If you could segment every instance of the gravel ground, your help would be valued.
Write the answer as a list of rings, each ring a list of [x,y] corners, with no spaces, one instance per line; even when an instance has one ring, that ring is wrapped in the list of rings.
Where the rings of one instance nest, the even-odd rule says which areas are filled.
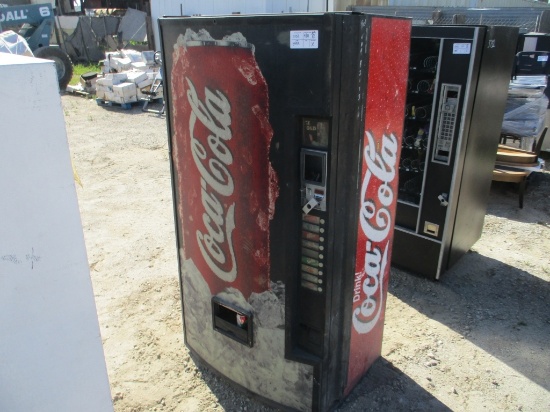
[[[519,209],[514,185],[493,184],[482,239],[437,283],[396,269],[392,270],[387,305],[382,356],[337,411],[403,410],[418,411],[550,411],[550,284],[550,199],[550,173],[546,171],[533,177],[527,188],[524,209]],[[272,411],[239,392],[194,362],[184,344],[180,302],[165,119],[136,107],[130,110],[97,106],[96,101],[65,94],[62,99],[73,162],[82,183],[77,189],[87,249],[115,411]]]

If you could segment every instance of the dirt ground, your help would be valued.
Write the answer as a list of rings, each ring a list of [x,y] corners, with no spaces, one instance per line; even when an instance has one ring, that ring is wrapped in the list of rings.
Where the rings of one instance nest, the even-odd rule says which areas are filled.
[[[550,172],[534,175],[527,188],[524,208],[519,210],[516,189],[513,185],[493,185],[482,238],[438,283],[392,268],[387,305],[382,356],[337,411],[550,411]],[[273,411],[240,393],[205,369],[196,366],[183,342],[183,336],[165,118],[141,111],[141,106],[127,110],[98,106],[95,101],[72,95],[63,95],[62,101],[73,162],[82,184],[77,189],[87,250],[115,411]]]

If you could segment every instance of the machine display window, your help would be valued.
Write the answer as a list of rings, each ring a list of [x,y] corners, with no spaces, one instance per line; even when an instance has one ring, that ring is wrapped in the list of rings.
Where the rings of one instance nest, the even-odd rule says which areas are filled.
[[[324,154],[304,153],[303,166],[304,168],[303,173],[304,181],[314,184],[324,186],[325,182],[325,158]]]

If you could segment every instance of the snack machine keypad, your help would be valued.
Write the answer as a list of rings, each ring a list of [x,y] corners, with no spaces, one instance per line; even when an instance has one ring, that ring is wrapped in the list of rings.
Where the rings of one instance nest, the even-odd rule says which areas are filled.
[[[450,163],[450,159],[455,132],[455,128],[457,121],[457,117],[460,89],[460,85],[443,84],[441,89],[440,114],[436,131],[435,142],[435,149],[433,159],[435,161],[441,162],[447,165]]]

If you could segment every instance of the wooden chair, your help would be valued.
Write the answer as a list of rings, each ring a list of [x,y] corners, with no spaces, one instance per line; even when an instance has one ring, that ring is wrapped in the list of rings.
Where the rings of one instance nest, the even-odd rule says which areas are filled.
[[[501,182],[514,183],[518,185],[519,203],[519,208],[523,208],[523,199],[528,177],[538,165],[538,159],[548,127],[545,127],[539,138],[534,142],[532,151],[528,151],[505,145],[500,143],[497,150],[497,157],[492,180]]]
[[[500,137],[499,149],[515,149],[512,147],[507,145],[509,138],[512,142],[521,141],[522,137],[518,135],[509,133],[503,133]],[[545,127],[542,132],[538,139],[534,141],[531,152],[532,152],[539,156],[548,128],[549,127]]]
[[[523,208],[523,202],[524,194],[528,176],[530,172],[522,171],[513,171],[495,168],[493,171],[493,175],[492,180],[500,182],[515,183],[518,185],[519,203],[519,208]]]

